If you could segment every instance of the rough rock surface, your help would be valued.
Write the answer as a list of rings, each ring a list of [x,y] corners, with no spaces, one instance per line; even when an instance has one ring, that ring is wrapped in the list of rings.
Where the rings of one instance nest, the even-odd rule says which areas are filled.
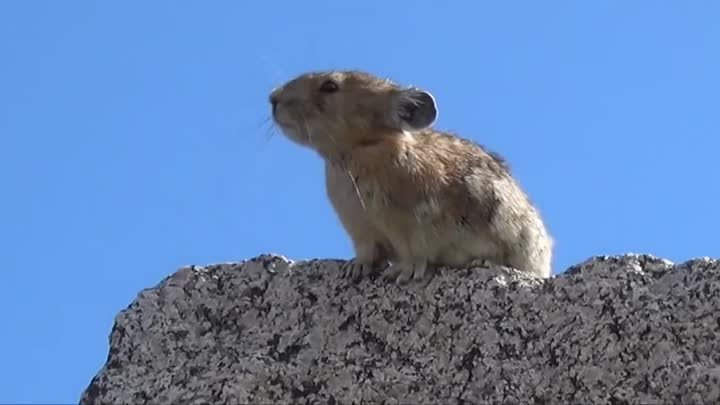
[[[589,403],[631,404],[640,403],[720,403],[720,260],[697,259],[677,265],[651,256],[637,255],[593,258],[550,280],[539,280],[513,270],[481,263],[465,270],[444,270],[425,287],[396,285],[371,279],[355,284],[338,277],[340,261],[291,262],[279,256],[264,255],[242,263],[183,268],[156,287],[141,292],[136,300],[117,316],[111,335],[108,361],[81,396],[81,404],[152,403],[156,404],[211,403],[530,403],[538,404]]]

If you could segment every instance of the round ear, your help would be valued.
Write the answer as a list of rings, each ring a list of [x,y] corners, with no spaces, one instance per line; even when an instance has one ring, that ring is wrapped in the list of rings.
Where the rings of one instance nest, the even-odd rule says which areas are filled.
[[[438,113],[437,107],[434,98],[429,92],[415,88],[411,88],[402,91],[399,95],[396,113],[398,119],[401,125],[402,129],[410,131],[418,131],[430,127],[436,120]]]

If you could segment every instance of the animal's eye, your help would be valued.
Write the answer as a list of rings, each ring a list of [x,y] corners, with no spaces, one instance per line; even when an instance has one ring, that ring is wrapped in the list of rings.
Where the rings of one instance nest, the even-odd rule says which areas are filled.
[[[320,91],[328,93],[332,93],[338,90],[339,88],[337,84],[333,81],[332,80],[328,80],[324,82],[323,82],[320,87]]]

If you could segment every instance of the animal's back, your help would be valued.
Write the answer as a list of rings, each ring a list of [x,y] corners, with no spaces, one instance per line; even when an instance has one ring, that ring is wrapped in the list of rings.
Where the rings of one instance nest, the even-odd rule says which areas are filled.
[[[442,261],[458,265],[474,258],[483,258],[505,265],[530,272],[546,278],[551,274],[553,242],[538,211],[513,175],[507,162],[498,154],[475,142],[457,135],[438,131],[426,131],[417,136],[420,141],[418,149],[433,156],[434,160],[446,162],[454,184],[445,191],[458,193],[451,201],[460,205],[455,207],[456,217],[462,222],[453,248],[446,249],[447,255]]]

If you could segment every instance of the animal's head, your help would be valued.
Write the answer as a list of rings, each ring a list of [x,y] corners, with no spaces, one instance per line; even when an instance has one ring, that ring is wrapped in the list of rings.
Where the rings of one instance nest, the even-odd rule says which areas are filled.
[[[435,122],[438,113],[434,98],[429,92],[413,87],[403,87],[388,80],[379,78],[364,72],[352,71],[331,71],[333,72],[306,73],[273,90],[270,96],[273,118],[288,138],[300,144],[314,149],[324,155],[345,151],[360,146],[376,142],[384,137],[423,130],[429,127]]]

